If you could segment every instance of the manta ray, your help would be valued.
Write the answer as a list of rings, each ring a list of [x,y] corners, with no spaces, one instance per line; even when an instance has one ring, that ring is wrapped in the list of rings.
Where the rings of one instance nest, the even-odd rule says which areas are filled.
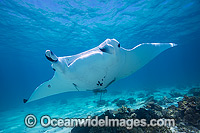
[[[28,100],[24,99],[25,103],[37,100],[45,97],[50,96],[61,93],[73,91],[87,91],[102,90],[106,88],[114,82],[119,80],[132,74],[141,68],[162,52],[169,48],[176,46],[176,44],[172,43],[143,43],[138,45],[131,49],[126,49],[122,47],[119,42],[115,39],[107,39],[102,43],[96,47],[87,51],[74,55],[61,57],[57,57],[51,50],[47,50],[45,54],[46,58],[52,63],[52,67],[55,72],[52,79],[43,83],[37,87]]]

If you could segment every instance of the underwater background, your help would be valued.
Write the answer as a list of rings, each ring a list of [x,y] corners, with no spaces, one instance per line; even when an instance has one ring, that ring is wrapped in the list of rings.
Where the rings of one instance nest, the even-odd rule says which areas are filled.
[[[128,92],[159,90],[167,91],[170,88],[179,88],[178,92],[181,93],[185,92],[184,88],[191,86],[200,86],[200,4],[200,0],[153,0],[149,1],[141,0],[124,0],[120,1],[110,0],[17,0],[0,0],[0,97],[0,124],[1,122],[0,132],[9,132],[15,130],[26,132],[27,128],[22,121],[27,114],[40,112],[43,107],[49,108],[48,113],[57,116],[66,116],[65,112],[71,112],[68,117],[81,117],[86,116],[87,109],[92,109],[79,102],[79,98],[84,98],[88,106],[95,106],[95,112],[100,110],[95,103],[87,101],[99,100],[99,97],[90,92],[73,92],[62,94],[48,98],[26,105],[23,104],[23,98],[29,98],[36,87],[53,76],[54,72],[51,67],[51,65],[45,57],[45,51],[48,49],[52,50],[57,56],[63,56],[77,54],[97,46],[108,38],[114,38],[120,42],[121,46],[128,49],[142,43],[158,42],[159,43],[170,42],[178,44],[178,46],[165,51],[158,56],[134,74],[126,78],[116,82],[107,88],[108,92],[105,95],[105,99],[112,99],[116,93],[122,96],[126,97]],[[60,107],[63,102],[68,108],[64,111],[60,108],[61,115],[55,110]],[[44,133],[46,129],[38,126],[34,128]],[[18,123],[14,125],[9,125],[10,121]],[[56,100],[65,99],[57,104]],[[68,106],[71,100],[74,105]],[[101,109],[110,108],[102,106]],[[81,110],[76,112],[77,108]],[[14,119],[12,115],[16,114]]]

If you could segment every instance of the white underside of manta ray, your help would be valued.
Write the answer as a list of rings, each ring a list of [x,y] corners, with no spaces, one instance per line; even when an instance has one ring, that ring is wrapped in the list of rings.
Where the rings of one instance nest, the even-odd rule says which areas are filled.
[[[31,96],[28,101],[24,99],[24,102],[28,102],[34,101],[45,97],[61,93],[73,91],[82,91],[104,89],[108,87],[112,83],[118,80],[128,76],[132,74],[149,62],[159,54],[167,49],[176,45],[177,44],[171,43],[143,43],[138,45],[132,49],[128,49],[122,48],[117,40],[113,39],[107,39],[98,46],[94,48],[76,55],[60,57],[58,57],[49,50],[46,51],[46,56],[48,60],[52,63],[52,68],[56,71],[52,79],[43,83],[37,87]]]

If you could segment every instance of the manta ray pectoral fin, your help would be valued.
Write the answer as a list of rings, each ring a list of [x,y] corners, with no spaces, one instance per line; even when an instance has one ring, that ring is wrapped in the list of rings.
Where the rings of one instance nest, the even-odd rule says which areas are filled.
[[[64,77],[62,77],[55,72],[55,73],[54,77],[50,80],[45,82],[36,88],[34,92],[33,92],[31,96],[28,100],[29,101],[25,100],[24,99],[24,103],[28,103],[32,101],[33,101],[46,97],[57,94],[71,91],[77,91],[74,86],[71,82],[65,80]]]
[[[130,75],[135,72],[139,69],[141,68],[153,59],[158,55],[169,48],[172,47],[176,46],[176,44],[172,43],[144,43],[137,45],[137,46],[130,50],[126,50],[125,65],[123,66],[124,68],[125,69],[121,70],[120,77],[121,78],[125,77],[129,75]]]
[[[128,58],[134,61],[131,61],[137,63],[136,65],[143,66],[146,64],[158,55],[169,48],[172,47],[176,46],[176,44],[172,43],[143,43],[139,45],[138,45],[131,50],[127,55],[127,59]]]
[[[47,59],[51,62],[57,62],[58,60],[57,56],[51,51],[50,50],[46,50],[45,55]]]

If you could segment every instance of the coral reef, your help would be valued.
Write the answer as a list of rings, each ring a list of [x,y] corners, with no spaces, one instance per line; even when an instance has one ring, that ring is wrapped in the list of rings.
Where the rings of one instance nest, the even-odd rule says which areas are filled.
[[[173,99],[167,98],[165,95],[162,100],[161,98],[158,102],[159,105],[165,105],[169,103],[173,103],[175,101]]]
[[[95,133],[99,132],[112,133],[120,132],[127,133],[137,132],[141,133],[148,132],[162,132],[171,133],[170,129],[167,127],[134,127],[130,129],[128,129],[125,127],[85,127],[87,128],[79,127],[74,127],[71,132],[74,133],[80,133],[78,132],[85,133]],[[108,110],[98,117],[100,118],[98,119],[105,118],[105,116],[108,116],[109,119],[120,119],[124,118],[125,119],[129,118],[138,119],[145,119],[149,120],[153,118],[161,118],[154,113],[155,112],[151,110],[147,110],[143,108],[142,108],[135,110],[128,108],[124,106],[122,106],[122,107],[117,110],[118,111]]]
[[[117,105],[122,107],[116,110],[108,110],[98,117],[101,118],[105,118],[105,116],[108,116],[108,118],[117,119],[123,119],[121,118],[128,119],[146,119],[147,123],[152,119],[158,119],[162,118],[169,119],[167,118],[174,119],[175,119],[176,125],[173,130],[176,130],[172,132],[176,132],[199,132],[200,128],[200,97],[191,97],[185,96],[182,100],[178,102],[178,107],[172,105],[167,108],[163,108],[159,105],[156,103],[160,103],[160,101],[156,102],[157,101],[153,99],[155,98],[151,96],[150,97],[146,99],[144,108],[134,109],[128,108],[125,106],[126,102],[125,100],[116,99],[111,103],[116,103]],[[172,130],[171,128],[167,127],[135,127],[131,129],[127,129],[126,127],[76,127],[71,130],[72,133],[81,132],[83,133],[86,132],[94,133],[99,132],[122,132],[126,133],[133,132],[165,132],[169,133],[173,131]],[[163,97],[163,104],[174,102],[172,101],[166,97]],[[131,98],[126,99],[131,103],[135,103],[135,99]]]
[[[116,103],[117,106],[120,107],[126,104],[126,101],[124,100],[118,100]]]
[[[175,91],[176,90],[170,90],[172,91],[168,94],[171,95],[172,98],[177,97],[179,97],[184,96],[180,93]]]
[[[154,96],[151,96],[149,97],[145,100],[144,104],[155,103],[158,101],[154,99]]]
[[[186,123],[190,124],[198,128],[199,130],[200,128],[200,107],[199,109],[200,105],[200,98],[198,97],[192,97],[184,96],[183,100],[179,102],[178,103],[178,109],[180,116],[179,118],[183,118],[181,120]]]
[[[184,126],[186,127],[187,126],[189,127],[192,126],[197,128],[200,129],[200,97],[192,97],[184,96],[183,100],[179,102],[178,103],[178,107],[176,107],[173,105],[164,110],[163,113],[165,118],[172,118],[176,120],[177,124],[179,124],[179,127]],[[185,124],[180,124],[180,123],[184,123]],[[188,129],[190,128],[186,128]]]
[[[124,100],[120,100],[120,98],[116,98],[118,99],[115,99],[111,102],[114,103],[119,107],[122,107],[122,105],[126,105],[126,101]]]
[[[133,98],[129,98],[127,99],[129,104],[132,104],[136,103],[136,100]]]
[[[144,93],[140,93],[136,96],[139,98],[141,98],[145,97],[145,94]]]
[[[104,100],[100,100],[95,103],[97,103],[97,107],[106,106],[108,106],[108,101]],[[95,102],[95,101],[94,100],[94,102]]]
[[[136,103],[136,100],[133,98],[131,97],[125,100],[123,100],[119,98],[114,99],[111,103],[113,103],[117,105],[119,107],[126,106],[124,105],[130,104],[128,105]]]
[[[200,88],[193,88],[189,90],[188,93],[188,94],[192,94],[194,96],[200,96]]]

